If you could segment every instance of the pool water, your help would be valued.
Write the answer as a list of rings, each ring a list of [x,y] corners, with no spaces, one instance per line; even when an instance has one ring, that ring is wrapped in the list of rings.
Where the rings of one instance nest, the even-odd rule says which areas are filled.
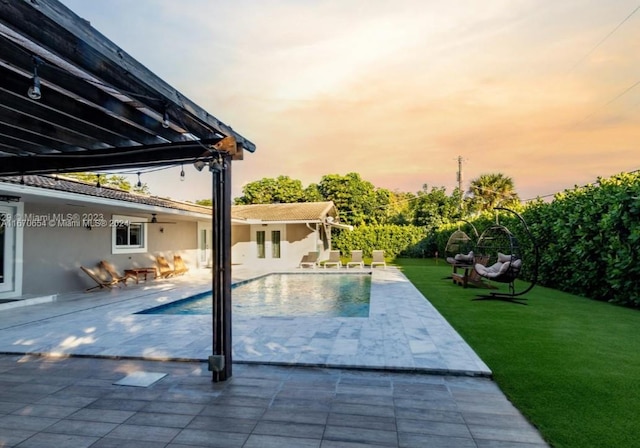
[[[294,317],[368,317],[371,283],[371,276],[367,274],[273,274],[232,286],[232,313],[243,316]],[[212,310],[211,292],[207,292],[168,304],[142,311],[137,314],[211,314]]]

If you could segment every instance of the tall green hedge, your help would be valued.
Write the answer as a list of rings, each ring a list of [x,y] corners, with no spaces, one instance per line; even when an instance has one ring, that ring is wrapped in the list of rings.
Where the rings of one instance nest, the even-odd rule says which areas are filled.
[[[536,223],[536,235],[541,251],[541,280],[545,285],[600,300],[640,307],[640,172],[635,172],[599,179],[596,184],[567,191],[556,196],[555,200],[548,204],[536,204],[528,209],[525,216],[531,221]]]
[[[377,226],[357,226],[353,231],[341,230],[332,234],[332,247],[345,255],[350,254],[352,250],[362,249],[365,257],[371,257],[372,250],[384,250],[386,258],[394,258],[399,256],[410,257],[422,257],[426,255],[428,242],[426,228],[409,225],[405,226],[395,225],[379,225]]]

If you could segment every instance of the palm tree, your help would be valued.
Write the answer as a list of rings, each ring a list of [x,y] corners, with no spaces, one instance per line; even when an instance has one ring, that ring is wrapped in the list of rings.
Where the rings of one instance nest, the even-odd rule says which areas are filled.
[[[520,200],[515,190],[513,179],[501,173],[491,173],[487,174],[483,174],[470,182],[468,193],[472,195],[469,201],[469,206],[472,211],[490,211],[497,207],[513,207],[520,204]]]

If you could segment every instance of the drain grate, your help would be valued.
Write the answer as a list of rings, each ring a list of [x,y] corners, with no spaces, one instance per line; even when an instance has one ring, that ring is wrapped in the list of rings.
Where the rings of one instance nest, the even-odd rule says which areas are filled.
[[[118,381],[112,384],[116,385],[136,387],[148,387],[161,379],[167,375],[166,373],[161,373],[138,371],[140,372],[134,372],[130,374]]]

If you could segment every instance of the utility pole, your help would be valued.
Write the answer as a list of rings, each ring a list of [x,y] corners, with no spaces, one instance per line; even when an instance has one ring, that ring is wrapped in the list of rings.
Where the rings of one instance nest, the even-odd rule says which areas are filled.
[[[457,176],[458,188],[462,191],[463,174],[462,173],[462,164],[463,160],[462,156],[458,156],[458,169]]]
[[[460,211],[462,214],[463,206],[463,194],[462,185],[463,181],[462,164],[463,160],[462,156],[458,156],[457,160],[458,162],[457,180],[460,193]]]

